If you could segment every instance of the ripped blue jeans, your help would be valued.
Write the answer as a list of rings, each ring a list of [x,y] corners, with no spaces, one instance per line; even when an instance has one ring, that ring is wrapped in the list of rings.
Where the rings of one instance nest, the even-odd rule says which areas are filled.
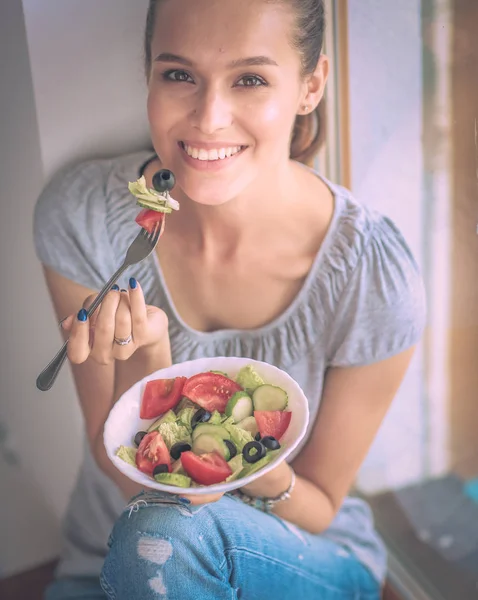
[[[226,495],[217,503],[193,506],[175,496],[149,491],[136,496],[116,524],[110,537],[110,550],[101,573],[101,586],[109,600],[262,600],[269,598],[276,600],[378,600],[380,596],[380,585],[363,565],[346,549],[319,535],[312,535],[273,515],[266,514],[245,504],[236,498]]]

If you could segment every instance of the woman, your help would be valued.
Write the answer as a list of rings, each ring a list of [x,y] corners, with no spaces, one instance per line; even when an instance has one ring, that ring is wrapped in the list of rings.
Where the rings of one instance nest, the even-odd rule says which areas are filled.
[[[151,0],[145,40],[149,122],[156,156],[145,153],[83,164],[60,175],[43,194],[36,209],[35,240],[58,317],[70,315],[63,324],[88,437],[85,460],[66,519],[65,547],[57,578],[47,598],[180,599],[266,598],[378,599],[386,567],[385,553],[365,503],[347,496],[361,464],[403,378],[424,325],[424,297],[417,266],[400,233],[389,220],[365,208],[344,189],[328,182],[299,162],[309,160],[317,148],[316,116],[328,75],[328,59],[321,54],[325,15],[321,0],[202,0]],[[200,501],[141,490],[111,466],[102,443],[102,429],[112,405],[127,388],[146,375],[173,362],[218,355],[249,357],[269,362],[289,372],[304,388],[310,402],[311,420],[305,441],[289,461],[242,490],[245,496],[276,499],[271,515],[230,496],[212,496]],[[149,185],[158,168],[170,168],[178,178],[174,194],[182,209],[169,217],[155,256],[131,269],[119,289],[108,295],[91,324],[80,306],[111,276],[137,231],[135,202],[126,185],[144,173]],[[114,341],[131,335],[133,340],[125,346]],[[105,543],[116,520],[108,555]]]

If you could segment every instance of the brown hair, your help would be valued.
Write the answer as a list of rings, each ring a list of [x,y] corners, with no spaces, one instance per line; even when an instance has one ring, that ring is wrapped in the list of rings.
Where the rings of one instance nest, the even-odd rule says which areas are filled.
[[[325,30],[325,12],[323,0],[267,0],[271,2],[286,2],[291,5],[296,15],[296,25],[293,37],[293,44],[301,56],[303,77],[313,73],[321,55]],[[323,142],[325,134],[323,126],[325,111],[325,104],[323,100],[314,111],[305,115],[297,115],[292,135],[290,149],[290,158],[309,165],[314,158]],[[147,16],[144,43],[145,67],[148,78],[152,61],[151,50],[157,7],[160,0],[150,0]]]

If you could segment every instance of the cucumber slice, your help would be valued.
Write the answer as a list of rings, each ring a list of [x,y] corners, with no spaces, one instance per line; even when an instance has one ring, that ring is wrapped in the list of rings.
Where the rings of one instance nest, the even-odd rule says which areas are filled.
[[[237,427],[239,427],[251,433],[252,437],[255,437],[259,430],[258,427],[256,420],[253,416],[249,416],[237,423]]]
[[[253,412],[253,405],[252,400],[246,392],[239,391],[232,396],[228,402],[225,409],[225,416],[233,418],[235,423],[243,420],[248,417],[252,416]]]
[[[137,200],[137,204],[143,208],[150,209],[163,214],[168,214],[172,212],[172,209],[162,205],[158,202],[152,200],[138,199]]]
[[[227,461],[230,459],[230,452],[228,447],[220,436],[206,433],[197,437],[193,443],[192,450],[196,455],[205,454],[216,451]]]
[[[192,438],[193,442],[198,436],[205,434],[210,434],[219,436],[222,439],[231,439],[230,435],[226,428],[221,425],[212,424],[208,423],[201,423],[195,427],[192,433]]]
[[[191,478],[187,476],[181,474],[175,473],[161,473],[155,476],[156,481],[165,485],[169,485],[183,488],[187,488],[191,486]]]
[[[285,410],[288,403],[288,396],[285,390],[278,387],[266,384],[257,388],[254,392],[252,398],[253,398],[254,410],[261,411],[270,411]]]

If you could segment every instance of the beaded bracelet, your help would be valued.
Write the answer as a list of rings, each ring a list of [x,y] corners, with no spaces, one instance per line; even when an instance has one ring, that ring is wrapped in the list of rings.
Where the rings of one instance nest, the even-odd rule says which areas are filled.
[[[295,473],[291,468],[291,482],[287,490],[275,498],[255,497],[250,496],[244,493],[239,489],[233,491],[232,494],[237,497],[246,504],[263,511],[263,512],[270,513],[275,505],[280,502],[290,499],[292,493],[294,489],[296,481],[296,477]]]

